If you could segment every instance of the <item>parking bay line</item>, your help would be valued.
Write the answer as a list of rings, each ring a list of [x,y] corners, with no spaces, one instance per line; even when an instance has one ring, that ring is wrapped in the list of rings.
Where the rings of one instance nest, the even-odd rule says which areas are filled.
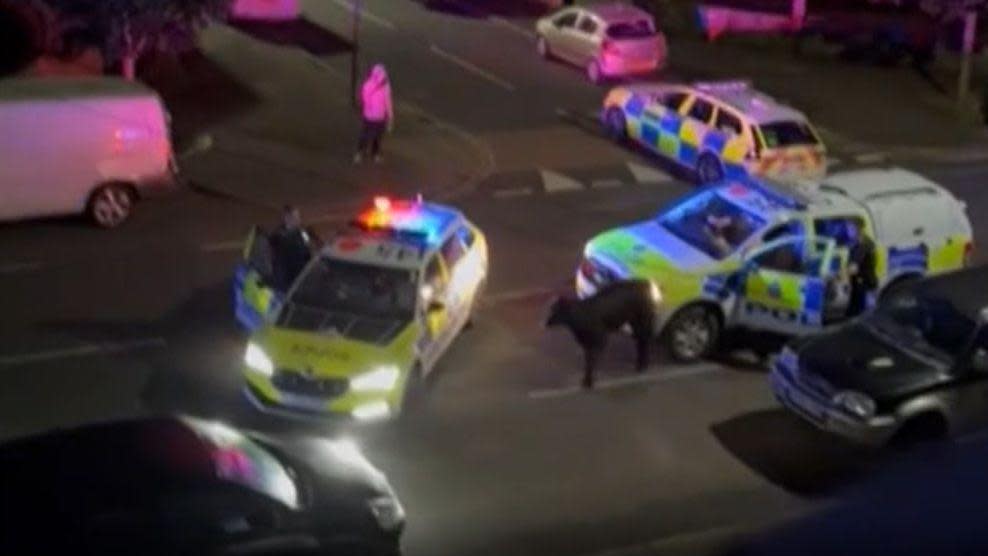
[[[529,39],[534,41],[537,37],[536,33],[529,29],[520,26],[512,22],[505,18],[498,16],[492,16],[490,19],[494,24],[513,31],[519,34],[523,35]]]
[[[0,356],[0,367],[12,367],[29,364],[45,362],[59,359],[98,355],[102,355],[154,348],[161,348],[167,345],[166,339],[159,337],[154,337],[125,342],[86,344],[71,348],[57,349],[38,352],[12,355]]]
[[[370,12],[363,6],[360,12],[361,17],[390,30],[395,30],[396,26],[391,22],[384,18]],[[354,9],[354,7],[351,1],[343,0],[331,0],[340,7],[345,9],[352,14]]]
[[[433,43],[430,47],[430,51],[442,58],[460,67],[465,70],[478,76],[510,92],[515,91],[515,86],[511,83],[487,71],[460,57],[445,51]]]
[[[600,390],[615,389],[633,385],[658,383],[722,372],[721,368],[705,366],[679,369],[664,372],[640,374],[621,378],[600,380],[595,383],[594,390]],[[576,386],[529,391],[528,395],[529,399],[535,400],[554,399],[578,394],[586,392],[582,387]]]
[[[493,192],[493,197],[498,198],[514,198],[533,194],[533,189],[529,187],[520,187],[522,188],[500,189]]]

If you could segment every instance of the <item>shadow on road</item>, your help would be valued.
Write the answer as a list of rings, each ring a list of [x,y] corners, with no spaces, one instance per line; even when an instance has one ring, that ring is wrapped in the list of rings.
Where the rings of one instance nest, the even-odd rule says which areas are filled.
[[[494,2],[487,0],[414,0],[430,10],[463,17],[476,18],[484,18],[492,16],[529,18],[540,17],[551,11],[545,2],[537,0],[502,0]]]
[[[852,445],[817,430],[782,409],[751,412],[713,425],[710,432],[734,456],[769,481],[795,494],[806,497],[826,496],[863,478],[881,462],[881,452]]]
[[[259,97],[248,87],[198,49],[177,55],[159,55],[148,61],[141,71],[141,78],[159,92],[173,118],[172,129],[176,152],[182,152],[186,145],[193,140],[197,133],[242,114],[260,102]]]
[[[296,20],[286,21],[276,21],[234,20],[229,22],[230,26],[258,40],[280,46],[290,46],[299,48],[313,55],[323,56],[352,51],[351,43],[327,29],[304,17]]]

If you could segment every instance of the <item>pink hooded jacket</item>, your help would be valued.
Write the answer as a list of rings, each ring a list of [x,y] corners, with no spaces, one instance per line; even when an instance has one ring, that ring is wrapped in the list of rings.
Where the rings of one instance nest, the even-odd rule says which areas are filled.
[[[372,67],[370,74],[364,82],[361,89],[362,112],[365,120],[376,122],[390,121],[393,115],[390,85],[386,71],[382,64],[377,64]]]

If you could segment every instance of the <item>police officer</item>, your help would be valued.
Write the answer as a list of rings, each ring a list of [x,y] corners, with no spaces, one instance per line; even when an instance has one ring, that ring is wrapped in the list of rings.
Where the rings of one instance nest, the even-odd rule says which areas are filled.
[[[868,297],[877,287],[875,244],[861,229],[860,223],[852,222],[848,227],[850,248],[849,259],[850,298],[847,310],[847,317],[851,318],[861,314],[867,309]]]
[[[287,290],[308,263],[312,254],[311,239],[307,233],[302,227],[302,218],[298,208],[287,204],[283,209],[281,225],[277,228],[271,238],[273,259],[273,268],[275,276],[275,287],[282,291]]]

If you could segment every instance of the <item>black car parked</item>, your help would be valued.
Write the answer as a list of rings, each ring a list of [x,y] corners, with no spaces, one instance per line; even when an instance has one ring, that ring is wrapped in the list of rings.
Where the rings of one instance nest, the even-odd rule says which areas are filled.
[[[823,429],[864,444],[880,445],[892,441],[920,441],[967,433],[988,426],[988,266],[980,266],[921,280],[899,291],[867,316],[823,334],[794,341],[773,359],[770,379],[776,398],[786,407]]]
[[[167,417],[98,424],[0,444],[0,553],[6,556],[48,554],[208,555],[212,554],[399,555],[399,541],[405,513],[384,476],[369,463],[351,443],[311,439],[281,445],[205,420]]]

